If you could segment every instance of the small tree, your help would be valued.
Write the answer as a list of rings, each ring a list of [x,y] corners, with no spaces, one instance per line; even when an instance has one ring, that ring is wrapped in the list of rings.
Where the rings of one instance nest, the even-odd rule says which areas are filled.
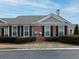
[[[79,33],[78,29],[78,25],[76,24],[74,31],[74,35],[78,35]]]

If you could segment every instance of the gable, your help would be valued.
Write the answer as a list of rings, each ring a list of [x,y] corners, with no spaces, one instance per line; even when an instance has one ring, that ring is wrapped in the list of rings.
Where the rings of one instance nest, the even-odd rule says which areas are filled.
[[[55,14],[52,13],[43,18],[38,21],[38,23],[43,23],[41,22],[46,23],[57,23],[55,22],[66,24],[71,24],[71,23],[60,16],[59,16]]]
[[[0,19],[0,26],[7,25],[8,24],[7,21],[6,21],[2,19]]]
[[[52,16],[43,21],[41,22],[61,22],[61,21],[57,19]]]

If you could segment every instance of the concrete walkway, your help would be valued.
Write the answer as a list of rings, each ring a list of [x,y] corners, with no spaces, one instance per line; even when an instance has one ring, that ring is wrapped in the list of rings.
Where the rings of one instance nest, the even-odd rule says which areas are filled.
[[[79,46],[77,45],[73,45],[67,44],[56,42],[30,42],[32,43],[20,44],[14,44],[4,43],[0,44],[0,48],[7,48],[5,49],[11,48],[9,49],[13,48],[11,49],[18,49],[16,48],[21,49],[25,49],[38,48],[79,48]]]

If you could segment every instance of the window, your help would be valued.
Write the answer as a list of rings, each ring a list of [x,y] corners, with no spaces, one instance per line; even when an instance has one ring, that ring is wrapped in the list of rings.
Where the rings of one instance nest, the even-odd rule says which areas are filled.
[[[4,36],[7,37],[9,36],[9,32],[8,34],[9,31],[7,30],[9,30],[7,25],[4,29]]]
[[[18,36],[18,27],[16,26],[12,26],[12,36],[14,37]]]
[[[64,34],[64,26],[58,26],[58,36],[63,36]]]
[[[44,26],[44,36],[46,37],[50,37],[51,35],[51,27],[49,26]]]
[[[23,31],[24,37],[29,37],[30,32],[28,31],[30,31],[29,26],[24,26],[23,30],[25,31]]]
[[[32,33],[32,37],[35,37],[34,26],[32,26],[31,29]]]

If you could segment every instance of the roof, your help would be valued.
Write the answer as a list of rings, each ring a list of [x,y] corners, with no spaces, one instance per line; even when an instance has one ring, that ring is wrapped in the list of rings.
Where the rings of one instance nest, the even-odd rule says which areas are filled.
[[[35,22],[43,18],[44,17],[46,16],[41,16],[43,15],[39,16],[19,16],[15,18],[0,18],[2,19],[6,21],[7,21],[8,24],[17,24],[21,25],[24,24],[28,24],[28,25],[33,23],[34,22]]]
[[[36,24],[34,23],[38,23],[47,22],[45,23],[49,22],[51,23],[52,22],[56,22],[54,23],[59,22],[60,23],[61,22],[62,23],[71,24],[71,23],[60,16],[59,16],[55,14],[52,13],[48,15],[39,15],[27,16],[19,16],[15,18],[2,18],[0,19],[4,20],[9,24],[13,24],[17,25],[15,24],[21,25],[25,24],[26,26],[27,24],[29,25]]]

